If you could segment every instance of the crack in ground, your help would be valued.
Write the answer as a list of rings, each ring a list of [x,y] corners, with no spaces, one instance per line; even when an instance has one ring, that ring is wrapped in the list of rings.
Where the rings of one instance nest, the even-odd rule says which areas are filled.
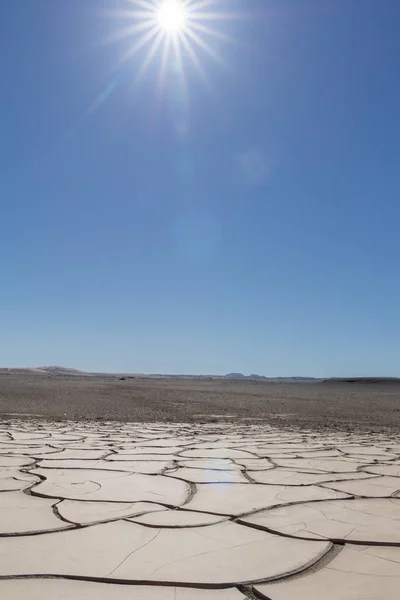
[[[62,435],[62,431],[58,432],[58,439],[53,438],[51,433],[43,438],[26,438],[22,441],[18,440],[13,440],[12,436],[7,432],[12,441],[15,441],[15,452],[9,452],[1,455],[10,457],[18,455],[18,444],[21,455],[25,446],[33,449],[45,446],[57,450],[54,452],[34,455],[34,460],[27,465],[19,466],[18,470],[22,473],[28,474],[37,479],[31,483],[27,482],[28,484],[22,492],[29,496],[35,496],[48,499],[52,498],[57,500],[51,507],[54,515],[61,521],[70,526],[60,530],[56,530],[35,532],[24,532],[16,535],[39,535],[52,533],[72,531],[79,528],[86,527],[92,527],[96,525],[109,523],[114,521],[123,520],[129,523],[133,523],[127,519],[151,513],[151,511],[146,511],[123,517],[109,518],[98,521],[85,525],[65,519],[60,513],[58,507],[64,499],[57,496],[53,496],[36,492],[35,488],[48,479],[44,476],[30,471],[38,468],[47,469],[57,469],[57,467],[40,467],[39,463],[45,460],[67,460],[55,455],[59,455],[67,449],[72,450],[85,450],[86,448],[81,448],[73,447],[73,442],[77,441],[83,444],[90,444],[93,440],[93,445],[91,449],[98,449],[100,453],[102,450],[101,458],[92,459],[86,458],[72,458],[68,460],[86,461],[105,460],[112,456],[118,455],[117,449],[121,450],[126,447],[126,444],[115,444],[119,440],[111,441],[112,429],[112,425],[106,425],[111,428],[108,434],[100,433],[102,428],[98,428],[99,435],[88,436],[75,440],[70,440],[72,445],[67,447],[62,448],[52,445],[51,442],[61,444],[63,443]],[[256,439],[253,443],[254,434],[251,432],[245,435],[237,433],[238,438],[238,442],[231,441],[227,443],[225,448],[217,448],[213,447],[213,441],[207,441],[207,448],[215,450],[216,457],[203,457],[199,456],[193,457],[181,456],[181,454],[188,450],[206,450],[206,447],[201,449],[197,448],[193,448],[193,442],[182,444],[177,439],[176,443],[172,440],[170,444],[175,443],[175,447],[179,447],[178,451],[171,453],[174,458],[171,463],[175,466],[178,461],[182,463],[182,467],[184,467],[184,460],[200,460],[223,459],[225,450],[238,450],[246,453],[250,458],[261,463],[266,460],[272,465],[273,469],[262,469],[262,471],[272,470],[281,466],[275,460],[279,461],[279,457],[266,456],[256,452],[252,452],[246,444],[249,440],[253,445],[258,443]],[[321,469],[309,469],[308,473],[315,474],[311,471],[316,471],[322,474],[327,474],[327,479],[321,482],[305,484],[283,484],[283,489],[277,492],[276,499],[281,498],[287,488],[301,487],[306,486],[313,486],[338,492],[339,490],[323,484],[345,482],[360,481],[360,479],[355,479],[350,476],[346,478],[346,475],[354,474],[355,472],[366,473],[361,481],[380,478],[384,476],[383,474],[368,473],[368,467],[377,466],[389,466],[399,460],[400,456],[400,452],[396,451],[385,445],[386,450],[392,457],[387,457],[380,455],[379,459],[374,459],[366,454],[367,459],[371,461],[370,464],[362,464],[357,467],[356,471],[347,471],[341,472],[345,477],[342,479],[329,480],[329,476],[334,473]],[[289,578],[296,578],[312,572],[312,569],[321,568],[331,560],[325,563],[322,556],[322,558],[305,567],[304,566],[297,572],[282,575],[277,577],[260,580],[259,582],[244,582],[235,586],[232,584],[224,585],[202,584],[174,584],[178,587],[194,587],[202,589],[224,589],[230,587],[235,587],[246,597],[252,600],[256,598],[268,598],[255,590],[252,585],[256,583],[265,583],[269,581],[285,581]],[[215,513],[208,511],[194,511],[219,517],[228,519],[237,524],[250,528],[258,529],[276,535],[280,535],[287,538],[302,539],[309,540],[310,538],[281,533],[263,526],[259,526],[243,521],[241,518],[264,511],[287,506],[306,504],[313,504],[327,501],[327,499],[316,499],[318,500],[298,501],[277,504],[238,515]],[[156,438],[148,436],[142,439],[135,445],[143,450],[143,455],[153,455],[153,461],[162,461],[162,454],[152,453],[150,448],[163,448],[167,454],[169,446],[158,446],[157,441],[171,439],[169,436]],[[191,512],[191,508],[185,508],[185,505],[189,504],[197,490],[197,486],[183,478],[175,477],[171,477],[180,480],[189,486],[189,492],[184,504],[180,507],[166,504],[162,502],[146,501],[150,504],[158,504],[166,508]],[[254,485],[263,486],[276,485],[267,483],[255,482],[249,473],[252,469],[243,464],[240,465],[240,459],[235,460],[230,458],[231,464],[242,467],[239,471],[249,484]],[[304,449],[298,452],[298,447],[300,443],[307,444],[309,440],[313,437],[317,440],[317,436],[308,437],[305,435],[300,442],[293,442],[293,448],[288,448],[282,450],[282,454],[289,453],[293,450],[297,449],[296,456],[300,457],[308,452],[318,452],[319,448]],[[400,542],[383,542],[357,541],[349,540],[349,543],[362,546],[391,546],[400,547]],[[346,459],[352,460],[356,462],[362,459],[356,452],[357,448],[355,448],[354,456],[348,452],[342,451],[334,446],[321,446],[320,451],[338,450],[342,455]],[[138,580],[120,580],[122,585],[175,585],[170,582],[152,582],[145,581],[138,583]],[[373,496],[364,496],[357,494],[350,494],[348,498],[331,499],[330,502],[347,502],[352,501],[356,498],[372,498]],[[90,580],[115,584],[118,581],[114,579],[108,580],[109,576],[105,578],[80,578],[70,577],[72,579],[89,581]],[[338,553],[344,546],[346,539],[329,539],[328,537],[327,541],[333,542]],[[166,528],[192,529],[194,528],[199,529],[210,525],[196,525],[194,526],[186,525],[184,526],[172,526]],[[127,471],[114,468],[109,471],[121,473],[121,477],[130,475],[135,471]],[[392,503],[400,492],[400,488],[382,499],[389,499]],[[164,476],[168,470],[172,474],[171,467],[163,467],[162,471],[158,474],[145,474],[149,476]],[[127,442],[134,437],[134,434],[130,434],[125,431],[121,431],[121,438],[126,440]],[[90,500],[89,498],[88,502],[109,503],[121,504],[121,500],[106,501],[108,500]],[[322,460],[326,460],[326,464],[329,465],[329,460],[338,460],[339,457],[310,457],[310,461],[313,458]],[[114,573],[129,557],[141,548],[141,546],[132,552],[112,571],[110,575]],[[213,437],[217,443],[218,438],[225,433],[223,429],[218,429],[218,434]],[[34,444],[39,439],[45,439],[50,441],[50,443],[41,444]],[[228,468],[212,468],[209,470],[222,471],[226,472],[232,470]],[[299,472],[307,472],[307,470],[300,467],[293,467],[292,469]],[[150,442],[149,450],[144,446],[139,445],[145,441]],[[177,430],[173,428],[169,430],[172,437],[176,436]],[[143,546],[154,540],[163,528],[159,528],[157,534]],[[98,481],[87,480],[87,481],[99,486],[101,489],[101,485]],[[82,466],[77,468],[85,472],[86,466]],[[44,577],[43,576],[26,576],[26,578]],[[114,465],[117,465],[118,461],[108,461]],[[84,502],[88,500],[80,498],[76,501]],[[348,438],[342,437],[342,441],[342,445],[346,445],[343,441]],[[66,577],[54,576],[57,578],[64,579],[70,578]],[[273,443],[273,438],[268,438],[269,443]],[[197,534],[206,537],[199,530]],[[243,431],[243,428],[237,428],[238,432]],[[368,443],[358,445],[367,447]],[[200,467],[192,466],[187,468],[202,468]],[[344,537],[347,538],[352,533],[350,532]],[[223,484],[223,482],[218,482],[213,485]],[[318,540],[311,538],[311,541],[317,542]],[[15,579],[20,577],[16,576],[9,579]],[[317,509],[323,514],[325,514],[321,509]],[[80,483],[74,482],[77,487]],[[371,515],[372,513],[365,512],[365,514]],[[142,526],[147,526],[147,524],[139,524]],[[196,445],[200,442],[196,439]],[[345,524],[351,526],[350,522]],[[66,467],[72,470],[73,467]],[[348,439],[352,439],[349,434]],[[135,502],[140,502],[140,500],[135,500]],[[356,525],[352,531],[358,527]],[[73,432],[73,429],[67,431]],[[129,450],[134,448],[125,448]],[[92,492],[86,492],[87,495]],[[104,440],[108,440],[107,444]],[[15,476],[14,479],[19,480]],[[241,435],[243,442],[240,439]],[[183,431],[190,431],[186,429]],[[119,455],[121,457],[125,455]],[[7,577],[1,577],[3,579]]]
[[[109,574],[108,577],[109,577],[125,563],[132,555],[140,550],[152,542],[161,533],[160,529],[152,538],[142,545],[137,548],[136,548],[123,559]]]

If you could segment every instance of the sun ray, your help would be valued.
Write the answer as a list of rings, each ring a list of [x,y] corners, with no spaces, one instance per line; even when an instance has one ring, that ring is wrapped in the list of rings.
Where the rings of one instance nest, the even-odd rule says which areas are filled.
[[[207,89],[221,106],[221,117],[225,116],[225,106],[218,97],[217,89],[212,84],[201,55],[200,50],[226,69],[227,65],[208,41],[214,39],[232,42],[232,38],[215,28],[224,22],[254,16],[248,11],[234,12],[230,10],[212,10],[213,7],[221,6],[222,0],[176,0],[169,5],[179,5],[184,12],[184,18],[178,16],[178,23],[170,27],[164,27],[160,24],[159,11],[166,0],[118,0],[119,5],[125,1],[127,9],[99,9],[94,11],[98,14],[112,18],[126,25],[111,35],[100,40],[102,45],[112,42],[120,42],[132,37],[132,44],[118,60],[108,83],[99,95],[95,98],[76,124],[74,130],[82,126],[93,113],[114,94],[122,82],[128,93],[136,87],[137,82],[159,54],[160,58],[158,70],[155,77],[156,91],[154,98],[159,110],[164,105],[167,91],[172,94],[170,107],[176,133],[183,138],[188,130],[189,124],[188,118],[189,110],[188,67],[193,66]],[[131,85],[124,85],[130,68],[128,63],[140,50],[143,55],[138,66],[132,61],[133,68],[137,69],[136,76],[132,77]],[[166,80],[168,64],[171,64],[171,83]],[[73,130],[63,137],[67,140],[74,134]],[[177,62],[178,67],[175,71],[173,67]],[[228,5],[230,0],[224,0]]]
[[[199,14],[203,12],[206,12],[215,5],[215,0],[191,0],[193,1],[188,4],[188,10],[192,16],[192,14]],[[214,13],[216,13],[215,9],[214,11],[209,11]]]
[[[179,37],[175,37],[172,39],[172,43],[174,51],[175,58],[177,62],[178,71],[180,76],[180,82],[186,97],[187,95],[187,85],[184,68],[183,62],[182,49],[182,44],[180,43],[181,35]]]
[[[198,11],[210,6],[212,6],[215,4],[215,0],[193,0],[188,4],[189,10],[194,11]]]
[[[105,8],[98,11],[99,14],[108,18],[111,17],[117,19],[137,19],[139,14],[141,14],[143,18],[151,17],[154,11],[140,11],[129,9],[116,9]]]
[[[128,2],[129,2],[135,6],[142,6],[143,8],[147,8],[150,12],[154,11],[155,5],[154,1],[150,0],[128,0]]]
[[[158,31],[154,39],[151,43],[151,45],[146,57],[141,66],[137,75],[136,80],[139,80],[148,67],[151,63],[157,51],[164,39],[164,37],[162,33]]]
[[[132,25],[123,29],[120,29],[112,35],[102,39],[102,44],[105,45],[116,42],[117,41],[121,41],[142,31],[144,31],[153,27],[153,25],[150,20],[148,21],[144,21],[135,25]]]
[[[177,36],[173,36],[171,39],[174,57],[176,62],[175,64],[180,68],[182,67],[182,58],[180,50],[180,45],[179,45]]]
[[[172,42],[171,38],[167,37],[164,42],[164,44],[161,61],[159,73],[158,78],[158,90],[160,91],[163,83],[165,79],[166,68]]]
[[[187,97],[187,83],[185,74],[183,56],[181,38],[182,40],[182,31],[180,34],[172,39],[172,44],[179,74],[180,76],[182,89]]]
[[[199,58],[193,49],[184,32],[181,38],[181,41],[188,55],[203,81],[209,89],[211,86],[210,81],[206,74],[204,69]]]
[[[151,18],[155,11],[148,10],[144,11],[145,10],[121,10],[113,11],[110,9],[104,9],[104,13],[109,16],[113,16],[114,18],[121,19],[130,19],[134,20]]]
[[[242,18],[243,14],[228,9],[230,0],[125,0],[126,6],[111,12],[114,17],[127,25],[104,40],[104,44],[115,41],[120,42],[132,38],[132,44],[124,50],[119,62],[121,66],[135,57],[140,51],[141,55],[140,63],[136,68],[135,82],[139,80],[159,56],[159,65],[156,72],[156,88],[160,98],[166,79],[168,63],[177,69],[172,70],[174,85],[181,86],[188,98],[188,68],[193,67],[207,87],[211,90],[210,78],[203,62],[203,54],[208,56],[216,63],[227,69],[227,65],[213,44],[214,40],[232,43],[236,41],[220,26],[226,21]],[[108,87],[99,99],[100,103],[112,92]],[[97,100],[94,105],[99,106]],[[107,14],[112,14],[108,9]]]
[[[196,22],[191,23],[191,28],[211,36],[230,43],[234,43],[236,41],[232,37],[222,33],[199,22],[195,21]]]
[[[198,20],[202,21],[207,20],[225,21],[232,20],[239,20],[243,18],[243,13],[225,12],[217,12],[213,11],[207,12],[202,12],[198,11],[200,12],[195,12],[191,13],[190,18],[192,20]]]
[[[122,63],[133,57],[145,44],[151,41],[153,37],[157,36],[158,30],[154,24],[151,29],[136,42],[124,55],[120,60],[121,64]]]
[[[197,33],[192,30],[187,30],[186,34],[205,52],[217,63],[227,69],[227,65],[223,59],[214,51],[212,49]]]

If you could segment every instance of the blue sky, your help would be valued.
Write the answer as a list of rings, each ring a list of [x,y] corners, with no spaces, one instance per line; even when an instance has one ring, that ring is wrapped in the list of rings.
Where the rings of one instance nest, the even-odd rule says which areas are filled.
[[[91,370],[186,373],[256,372],[272,376],[400,375],[399,262],[400,81],[398,76],[400,3],[396,0],[218,0],[207,5],[212,18],[199,22],[218,34],[197,30],[201,44],[190,42],[197,64],[181,43],[181,62],[170,52],[161,78],[162,44],[145,70],[143,66],[151,44],[125,58],[142,33],[120,34],[134,24],[135,3],[121,0],[23,0],[0,4],[0,61],[2,80],[0,159],[1,227],[0,364],[4,366],[34,366],[56,364]]]

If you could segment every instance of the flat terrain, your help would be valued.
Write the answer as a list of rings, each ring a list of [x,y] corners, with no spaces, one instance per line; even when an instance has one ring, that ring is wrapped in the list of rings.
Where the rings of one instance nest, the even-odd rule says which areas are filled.
[[[284,383],[246,380],[157,378],[131,378],[120,381],[118,377],[86,376],[76,376],[22,371],[0,372],[0,416],[29,415],[45,418],[63,419],[113,420],[127,422],[210,422],[221,420],[251,420],[278,426],[314,428],[318,430],[325,429],[379,431],[389,428],[395,430],[400,429],[400,386],[399,382],[353,383],[340,382]]]
[[[0,598],[16,600],[200,600],[398,600],[400,584],[400,446],[397,433],[287,431],[261,423],[207,423],[203,424],[75,422],[12,418],[0,424]]]

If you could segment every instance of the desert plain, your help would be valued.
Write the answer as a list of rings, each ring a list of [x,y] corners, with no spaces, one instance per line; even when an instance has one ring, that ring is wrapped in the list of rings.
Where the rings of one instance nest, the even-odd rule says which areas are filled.
[[[279,382],[201,378],[142,378],[98,377],[13,370],[0,373],[0,597],[15,600],[87,600],[234,600],[247,599],[288,600],[398,600],[400,584],[400,385],[394,381]]]

